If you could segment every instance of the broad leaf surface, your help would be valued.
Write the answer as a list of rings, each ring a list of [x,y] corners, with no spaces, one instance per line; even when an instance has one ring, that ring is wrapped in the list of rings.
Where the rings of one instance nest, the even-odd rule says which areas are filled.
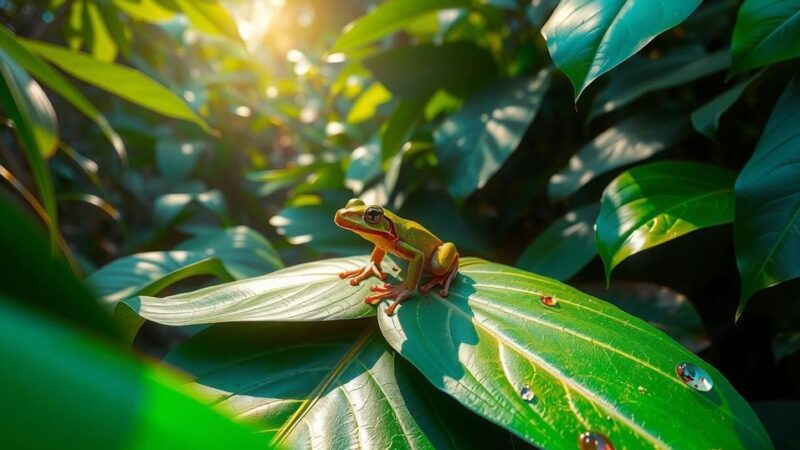
[[[346,204],[347,200],[346,196],[337,195],[332,198],[322,197],[310,204],[289,206],[280,211],[277,215],[270,218],[269,223],[277,229],[278,233],[285,237],[289,243],[296,245],[307,245],[311,248],[320,252],[338,255],[351,255],[364,253],[366,249],[371,248],[369,243],[354,233],[337,227],[333,222],[335,212]],[[379,158],[377,147],[374,157]]]
[[[81,80],[145,108],[170,117],[190,121],[207,131],[211,130],[203,119],[199,116],[179,97],[167,88],[137,70],[124,66],[97,60],[85,54],[73,51],[53,45],[31,40],[23,40],[25,46],[31,51],[73,76]]]
[[[567,166],[551,177],[548,186],[548,196],[554,200],[560,200],[568,197],[597,177],[614,169],[649,158],[680,141],[688,129],[685,117],[660,113],[652,113],[633,116],[604,131],[580,149],[569,161]]]
[[[618,264],[631,255],[681,236],[698,229],[731,222],[734,214],[734,203],[733,186],[736,175],[733,171],[716,166],[687,162],[663,161],[637,167],[623,173],[610,183],[604,191],[599,215],[596,224],[596,241],[599,253],[605,265],[607,279]]]
[[[748,299],[757,291],[800,276],[800,183],[800,78],[795,77],[781,95],[764,130],[753,155],[736,178],[736,218],[734,224],[734,236],[738,267],[742,280],[741,299],[737,316],[741,315]]]
[[[283,264],[278,254],[270,242],[255,230],[245,226],[237,226],[228,228],[204,231],[176,246],[175,249],[202,253],[209,257],[216,257],[221,260],[230,274],[237,280],[260,275],[282,268]]]
[[[591,429],[608,437],[615,448],[668,448],[684,446],[688,438],[696,448],[771,448],[769,438],[748,404],[718,371],[660,331],[606,303],[552,279],[474,258],[465,258],[447,299],[432,294],[403,303],[394,316],[378,313],[380,329],[392,347],[414,364],[430,381],[469,408],[540,447],[550,449],[576,449],[579,434]],[[675,374],[676,366],[686,361],[707,370],[715,384],[710,392],[698,392],[682,382]],[[543,306],[540,295],[551,296],[559,302],[556,307]],[[520,392],[527,385],[535,396],[527,401]],[[703,419],[702,431],[697,429],[698,417]]]
[[[735,104],[749,85],[758,75],[738,83],[691,113],[691,123],[695,129],[710,139],[716,141],[717,132],[721,116],[730,108]]]
[[[659,34],[679,24],[700,5],[700,0],[656,0],[635,2],[631,0],[562,0],[542,29],[551,57],[558,68],[567,75],[574,87],[576,100],[590,83],[633,55]]]
[[[356,286],[351,286],[348,280],[339,279],[338,273],[365,266],[368,256],[355,257],[331,259],[292,266],[263,276],[222,284],[187,293],[161,298],[144,296],[124,301],[127,305],[143,318],[166,325],[184,325],[240,321],[303,321],[351,319],[375,315],[375,307],[364,303],[364,299],[369,293],[370,287],[379,283],[378,279],[373,277]],[[387,257],[384,261],[383,268],[388,277],[386,282],[394,282],[391,276],[399,274],[400,268]]]
[[[175,193],[162,195],[155,200],[153,210],[153,214],[158,222],[163,225],[169,224],[177,218],[193,204],[199,205],[219,216],[224,216],[227,212],[227,208],[224,196],[217,189],[198,193]]]
[[[448,118],[438,129],[435,137],[439,162],[450,174],[448,190],[456,198],[466,197],[484,185],[518,147],[525,133],[533,121],[542,103],[549,86],[551,69],[543,69],[537,76],[502,80],[490,85],[468,99],[460,110]]]
[[[160,171],[166,180],[171,183],[179,182],[192,172],[197,163],[203,148],[203,141],[191,141],[171,140],[159,140],[156,145],[156,163]]]
[[[0,393],[3,397],[1,431],[3,447],[36,450],[52,449],[79,450],[94,448],[158,449],[212,449],[226,447],[241,449],[259,449],[259,441],[251,432],[185,394],[178,387],[182,381],[173,375],[141,363],[121,353],[119,348],[48,317],[14,304],[2,296],[0,305],[0,357],[7,369],[0,371]],[[43,431],[43,419],[52,418]]]
[[[220,324],[199,333],[169,354],[164,361],[192,375],[192,386],[201,392],[215,408],[233,413],[239,421],[252,425],[266,444],[296,448],[322,449],[327,448],[454,448],[489,448],[507,437],[461,407],[428,385],[400,358],[396,358],[373,323],[361,321],[321,324]]]
[[[704,55],[701,49],[694,47],[688,47],[668,54],[657,60],[641,57],[633,59],[620,68],[611,75],[609,84],[593,99],[589,116],[589,120],[602,114],[616,110],[651,92],[674,87],[702,78],[723,70],[729,66],[730,55],[727,49]]]
[[[525,270],[563,281],[569,279],[577,273],[597,255],[594,237],[594,224],[599,211],[599,203],[591,203],[567,213],[547,227],[532,243],[528,245],[518,259],[515,265]]]
[[[194,27],[203,32],[215,35],[224,36],[239,42],[241,38],[235,21],[226,8],[222,3],[216,0],[174,0],[181,10],[191,22]]]
[[[468,0],[391,0],[379,5],[367,14],[347,25],[333,46],[332,51],[347,51],[357,49],[401,29],[424,14],[443,9],[471,6],[472,1]]]
[[[582,291],[603,298],[628,313],[646,321],[695,353],[702,351],[711,344],[700,317],[690,301],[685,295],[667,287],[645,282],[621,280],[612,282],[608,288],[602,283],[580,283],[575,286]]]
[[[401,101],[398,105],[389,119],[381,136],[381,161],[385,162],[398,154],[401,150],[403,146],[410,138],[415,128],[423,115],[426,104],[423,102],[415,102]]]
[[[379,82],[374,82],[370,87],[366,88],[353,103],[346,117],[347,122],[353,124],[357,124],[368,120],[374,117],[378,108],[383,104],[389,102],[392,98],[392,94]]]
[[[491,53],[471,42],[465,41],[457,41],[437,45],[429,44],[391,49],[365,59],[363,63],[381,83],[398,96],[411,101],[424,101],[431,97],[438,89],[443,89],[454,95],[461,97],[467,96],[491,80],[496,76],[496,65]]]
[[[731,46],[732,60],[731,74],[733,74],[800,56],[800,0],[746,0],[740,8],[734,29]]]

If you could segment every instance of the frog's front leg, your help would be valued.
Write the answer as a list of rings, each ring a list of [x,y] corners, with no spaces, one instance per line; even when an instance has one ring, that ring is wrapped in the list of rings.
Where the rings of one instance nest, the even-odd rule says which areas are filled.
[[[383,299],[393,299],[394,301],[386,310],[387,315],[393,315],[398,305],[405,300],[413,296],[416,289],[419,283],[425,263],[424,257],[424,253],[405,243],[400,243],[399,245],[401,252],[409,257],[409,264],[405,282],[401,285],[384,284],[383,286],[374,286],[370,289],[373,293],[365,298],[365,303],[374,304]]]
[[[356,286],[366,279],[374,275],[381,280],[385,280],[386,276],[381,267],[381,263],[384,257],[386,252],[376,245],[371,255],[370,260],[364,267],[342,272],[338,275],[342,279],[351,278],[350,283],[351,285]]]
[[[420,287],[420,292],[424,294],[434,287],[440,285],[443,287],[439,292],[439,296],[446,297],[449,293],[449,287],[458,270],[459,258],[458,252],[454,244],[447,242],[438,247],[431,256],[430,269],[433,275],[427,283]]]

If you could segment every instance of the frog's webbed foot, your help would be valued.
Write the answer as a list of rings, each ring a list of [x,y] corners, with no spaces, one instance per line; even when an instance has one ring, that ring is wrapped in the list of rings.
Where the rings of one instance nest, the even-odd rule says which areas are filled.
[[[439,292],[440,297],[448,297],[450,285],[456,274],[458,265],[456,264],[450,271],[442,275],[433,275],[428,282],[418,288],[422,294],[426,294],[431,289],[441,284],[442,288]]]
[[[382,270],[380,264],[376,264],[374,261],[370,261],[363,267],[339,273],[339,277],[342,279],[350,278],[350,285],[356,286],[369,277],[374,276],[385,281],[386,275]]]
[[[385,284],[382,286],[373,286],[370,290],[374,293],[369,295],[365,298],[365,303],[371,304],[375,304],[384,299],[393,299],[394,301],[386,310],[386,314],[390,316],[394,314],[395,310],[400,303],[414,295],[414,292],[408,290],[402,285],[397,285]]]

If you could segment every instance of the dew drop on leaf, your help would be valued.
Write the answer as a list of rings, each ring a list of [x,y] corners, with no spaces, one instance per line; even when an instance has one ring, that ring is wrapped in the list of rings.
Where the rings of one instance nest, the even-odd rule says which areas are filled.
[[[520,390],[520,395],[522,399],[528,402],[532,401],[535,397],[533,392],[528,384],[525,384]]]
[[[676,368],[676,373],[681,380],[689,386],[699,391],[704,392],[710,391],[713,386],[713,380],[707,372],[698,367],[688,363],[681,363]]]
[[[646,388],[642,386],[638,386],[638,392],[641,394],[647,393],[647,389]]]
[[[551,296],[548,296],[540,295],[540,302],[546,306],[555,306],[558,304],[558,300]]]
[[[615,450],[609,439],[604,435],[597,432],[588,431],[583,433],[579,437],[579,446],[580,450]]]

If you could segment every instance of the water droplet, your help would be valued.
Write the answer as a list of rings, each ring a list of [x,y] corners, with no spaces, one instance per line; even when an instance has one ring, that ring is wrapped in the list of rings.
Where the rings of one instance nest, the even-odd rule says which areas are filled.
[[[641,386],[638,386],[638,392],[641,394],[647,393],[648,391],[645,387]]]
[[[605,436],[599,433],[591,431],[583,432],[579,437],[579,448],[582,450],[615,450],[609,439]]]
[[[521,396],[523,400],[529,402],[533,400],[535,396],[533,392],[528,384],[525,384],[520,390],[520,396]]]
[[[713,380],[707,372],[698,367],[688,363],[681,363],[676,368],[676,373],[681,380],[688,385],[696,390],[703,392],[706,392],[711,390],[713,386]]]
[[[558,300],[551,296],[540,295],[540,299],[541,303],[547,306],[555,306],[558,304]]]

